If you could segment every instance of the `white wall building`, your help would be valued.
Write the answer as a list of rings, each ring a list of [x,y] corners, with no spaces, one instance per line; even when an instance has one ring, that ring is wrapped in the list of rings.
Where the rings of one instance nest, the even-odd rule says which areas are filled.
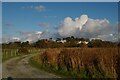
[[[56,41],[58,42],[65,43],[67,41],[65,40],[59,40],[61,41]]]
[[[88,44],[90,42],[84,41],[80,41],[76,44],[82,44],[80,43]]]

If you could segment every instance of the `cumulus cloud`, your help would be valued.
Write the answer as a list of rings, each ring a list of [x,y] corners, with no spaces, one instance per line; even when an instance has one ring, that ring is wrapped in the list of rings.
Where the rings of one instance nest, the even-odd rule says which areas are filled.
[[[87,22],[84,27],[85,31],[86,29],[87,31],[93,33],[91,32],[96,32],[97,31],[98,32],[105,29],[106,27],[107,29],[109,25],[110,25],[108,20],[106,19],[101,20],[97,19],[96,20],[92,19],[89,18]]]
[[[55,39],[60,35],[58,33],[54,33],[50,32],[47,30],[43,31],[39,31],[29,32],[21,32],[23,31],[18,32],[21,36],[22,37],[17,37],[13,36],[13,37],[8,36],[4,37],[6,36],[2,37],[2,43],[6,43],[18,41],[24,42],[29,41],[30,43],[35,42],[41,39],[47,39],[51,38]]]
[[[22,34],[23,36],[20,40],[23,42],[29,41],[30,42],[34,42],[40,39],[48,39],[54,36],[53,35],[53,34],[47,30],[46,30],[42,32],[41,31],[29,32],[20,32],[21,36]]]
[[[113,30],[113,26],[111,26],[109,21],[106,19],[100,19],[102,20],[98,19],[92,19],[87,17],[89,16],[85,15],[81,15],[79,18],[75,18],[74,21],[72,18],[68,17],[65,18],[61,26],[58,30],[58,34],[59,32],[60,36],[65,37],[73,36],[78,37],[93,38],[99,38],[105,40],[114,40],[117,38],[113,35],[111,35],[115,33],[115,30]]]
[[[18,33],[22,36],[21,41],[23,42],[30,41],[28,42],[33,42],[38,40],[42,34],[42,32],[41,31],[29,32],[21,32],[21,31]]]
[[[118,41],[118,37],[117,39],[116,35],[110,34],[108,35],[98,35],[98,38],[106,41]]]
[[[14,37],[16,36],[12,37],[2,37],[2,43],[6,43],[18,41],[20,41],[22,40],[18,37]]]
[[[108,19],[92,19],[90,18],[86,15],[81,15],[80,17],[73,19],[70,17],[66,17],[63,21],[59,26],[60,27],[54,27],[56,28],[54,33],[47,30],[40,32],[42,31],[28,32],[19,32],[22,37],[20,38],[16,37],[8,38],[3,38],[3,41],[7,42],[8,41],[19,41],[19,40],[23,42],[25,41],[34,42],[40,39],[46,39],[53,38],[53,39],[66,37],[75,36],[73,37],[83,38],[81,37],[86,38],[92,39],[95,38],[100,39],[108,41],[118,41],[118,31],[120,31],[120,29],[119,25],[115,26],[117,25],[112,26]],[[43,22],[44,23],[39,23],[39,26],[43,26],[48,28],[48,27],[52,28],[54,26],[50,27],[51,25],[49,23]]]
[[[75,18],[75,20],[72,20],[72,18],[68,17],[64,19],[62,27],[59,29],[58,30],[59,34],[64,37],[66,37],[71,36],[69,35],[75,36],[77,30],[79,29],[80,32],[83,26],[87,21],[88,20],[88,16],[87,15],[83,15],[79,18]]]

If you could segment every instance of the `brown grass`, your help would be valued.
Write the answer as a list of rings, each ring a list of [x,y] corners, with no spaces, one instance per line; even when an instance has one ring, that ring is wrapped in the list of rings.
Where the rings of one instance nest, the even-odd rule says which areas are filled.
[[[115,63],[119,63],[118,59],[119,57],[117,59],[118,53],[118,49],[116,48],[68,48],[60,49],[54,48],[56,49],[48,49],[43,53],[39,56],[34,57],[34,60],[38,61],[40,64],[57,65],[58,69],[59,70],[60,70],[64,67],[66,67],[67,71],[74,71],[78,73],[82,71],[83,70],[85,70],[87,75],[90,77],[94,77],[96,74],[109,78],[116,78],[118,73],[119,67],[118,69],[119,65]]]

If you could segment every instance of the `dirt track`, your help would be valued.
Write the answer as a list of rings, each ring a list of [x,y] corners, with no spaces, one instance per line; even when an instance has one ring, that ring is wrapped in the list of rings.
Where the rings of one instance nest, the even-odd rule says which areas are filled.
[[[61,78],[53,74],[45,72],[41,70],[35,68],[30,65],[29,66],[28,60],[29,62],[30,57],[34,56],[36,54],[31,54],[29,55],[28,55],[20,57],[16,57],[4,62],[2,65],[2,69],[3,73],[2,71],[2,77],[5,78],[9,77],[18,78]]]

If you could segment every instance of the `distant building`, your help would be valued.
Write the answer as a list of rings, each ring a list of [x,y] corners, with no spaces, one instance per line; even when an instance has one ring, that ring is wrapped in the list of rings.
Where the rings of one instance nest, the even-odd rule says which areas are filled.
[[[92,40],[101,40],[100,38],[90,38],[90,41],[92,41]],[[103,41],[103,40],[102,41]]]
[[[61,40],[59,41],[56,42],[64,43],[67,41],[65,40]]]
[[[84,41],[80,41],[76,44],[82,44],[80,43],[88,44],[90,42]]]

